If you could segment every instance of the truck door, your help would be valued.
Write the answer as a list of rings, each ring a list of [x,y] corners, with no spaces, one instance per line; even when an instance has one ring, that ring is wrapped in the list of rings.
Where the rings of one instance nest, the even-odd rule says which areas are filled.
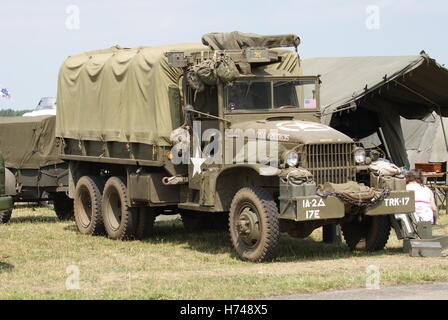
[[[196,169],[195,166],[195,161],[204,161],[210,157],[215,157],[215,149],[210,146],[218,137],[209,133],[219,132],[220,120],[206,116],[208,115],[217,117],[219,113],[218,109],[217,86],[207,86],[203,92],[195,92],[190,88],[188,89],[187,102],[197,111],[202,113],[190,112],[190,123],[192,130],[191,132],[190,155],[192,159],[189,165],[189,173],[191,182],[190,187],[194,189],[199,189],[199,184],[194,182],[199,172],[198,163],[196,162]],[[200,167],[203,168],[210,164],[205,163]],[[208,129],[216,129],[212,131]],[[198,140],[195,143],[194,139]],[[202,160],[195,160],[199,158]]]

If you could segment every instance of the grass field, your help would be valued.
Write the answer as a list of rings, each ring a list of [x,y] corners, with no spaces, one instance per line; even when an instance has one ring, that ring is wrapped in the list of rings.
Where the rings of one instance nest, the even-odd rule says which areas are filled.
[[[372,264],[380,269],[381,286],[385,286],[448,281],[448,258],[412,258],[402,252],[402,243],[392,234],[386,250],[378,253],[350,252],[345,245],[328,245],[321,243],[321,234],[318,230],[308,239],[298,240],[282,235],[278,256],[273,263],[259,264],[240,262],[235,257],[226,233],[208,233],[202,234],[186,232],[179,221],[156,223],[156,235],[149,241],[118,242],[101,237],[82,236],[78,233],[74,222],[58,222],[52,209],[21,207],[14,211],[10,224],[0,226],[0,299],[248,299],[300,293],[309,293],[335,289],[364,288],[368,274],[365,269]],[[448,234],[448,216],[442,215],[434,234]],[[66,282],[76,276],[75,270],[79,270],[79,290],[66,290]]]

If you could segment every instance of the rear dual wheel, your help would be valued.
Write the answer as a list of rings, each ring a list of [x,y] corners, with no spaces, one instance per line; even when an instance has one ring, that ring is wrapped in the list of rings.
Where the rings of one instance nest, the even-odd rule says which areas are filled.
[[[130,240],[135,239],[137,228],[139,215],[138,208],[129,207],[129,200],[126,183],[123,177],[112,177],[108,179],[104,188],[102,203],[103,214],[103,218],[105,229],[109,238],[115,240]]]
[[[152,235],[152,233],[155,216],[153,209],[144,207],[138,208],[133,208],[128,205],[129,201],[125,179],[120,177],[110,177],[105,184],[103,178],[95,176],[84,176],[78,182],[76,187],[74,203],[75,220],[79,231],[83,234],[88,235],[101,235],[106,233],[109,238],[116,240],[144,239]]]
[[[89,235],[99,235],[104,234],[104,227],[102,215],[102,202],[101,200],[104,183],[100,177],[92,176],[83,176],[78,182],[75,189],[74,206],[74,214],[77,227],[82,234]]]

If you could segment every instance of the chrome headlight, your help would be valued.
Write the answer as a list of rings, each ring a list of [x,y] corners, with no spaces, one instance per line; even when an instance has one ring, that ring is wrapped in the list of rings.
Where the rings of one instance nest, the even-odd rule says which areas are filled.
[[[354,157],[355,161],[357,164],[361,164],[365,163],[366,159],[366,153],[364,149],[365,148],[358,147],[360,148],[356,148],[354,152]]]
[[[285,157],[285,163],[290,167],[296,167],[299,163],[299,157],[298,153],[291,151],[292,152],[288,152]]]

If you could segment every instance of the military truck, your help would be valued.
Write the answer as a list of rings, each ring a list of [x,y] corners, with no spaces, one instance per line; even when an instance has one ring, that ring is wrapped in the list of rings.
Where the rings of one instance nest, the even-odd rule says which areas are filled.
[[[58,158],[58,141],[55,137],[55,128],[56,118],[53,114],[48,116],[24,117],[0,117],[0,148],[5,160],[5,191],[7,195],[12,197],[13,202],[36,202],[49,201],[53,202],[57,217],[61,220],[70,220],[73,216],[73,201],[67,196],[68,186],[68,165]],[[9,218],[1,221],[8,222]]]
[[[5,171],[3,155],[0,152],[0,223],[7,223],[10,219],[12,213],[12,209],[13,205],[12,198],[5,193]]]
[[[217,33],[204,35],[201,44],[192,44],[124,49],[118,46],[71,56],[61,66],[58,83],[56,135],[60,141],[60,157],[69,163],[69,196],[74,199],[75,221],[80,232],[87,235],[106,234],[109,238],[119,240],[140,238],[151,234],[155,216],[160,214],[179,213],[186,228],[204,228],[212,222],[229,229],[232,244],[239,258],[256,263],[274,258],[281,231],[295,237],[306,238],[317,228],[340,224],[347,243],[352,250],[363,245],[366,250],[382,250],[388,240],[394,213],[409,213],[414,211],[414,194],[407,191],[400,170],[388,162],[370,158],[350,137],[320,123],[319,98],[320,79],[318,75],[302,75],[297,50],[300,40],[296,35],[264,36],[235,32],[226,34]]]

